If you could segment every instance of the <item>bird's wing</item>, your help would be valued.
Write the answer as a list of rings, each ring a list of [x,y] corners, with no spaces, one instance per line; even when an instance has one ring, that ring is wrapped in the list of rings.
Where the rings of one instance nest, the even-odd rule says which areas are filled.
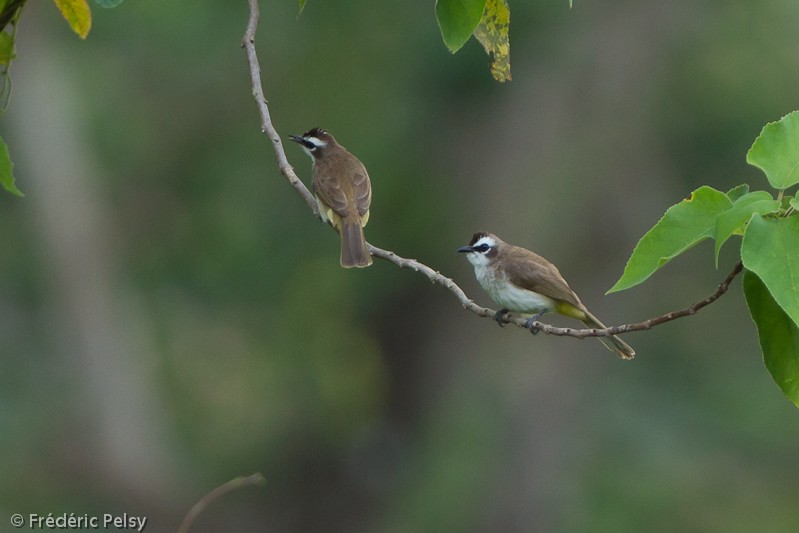
[[[371,201],[371,186],[369,176],[363,164],[356,160],[358,164],[353,173],[354,178],[353,183],[353,187],[354,199],[360,216],[364,217],[369,210]]]
[[[554,265],[542,257],[524,248],[512,246],[504,255],[502,259],[510,282],[518,286],[535,292],[553,299],[566,302],[582,309],[583,305],[577,296],[567,283]]]
[[[339,179],[324,171],[320,171],[315,173],[312,185],[315,195],[320,199],[322,203],[330,208],[340,216],[345,217],[348,213],[348,209],[349,203],[346,191]]]
[[[313,185],[315,193],[323,203],[335,211],[339,216],[344,217],[352,213],[353,209],[357,210],[360,217],[364,217],[369,210],[371,199],[371,187],[368,174],[364,166],[355,157],[348,153],[343,153],[341,157],[317,169],[314,175]],[[341,175],[335,176],[329,172],[330,168],[335,169]]]

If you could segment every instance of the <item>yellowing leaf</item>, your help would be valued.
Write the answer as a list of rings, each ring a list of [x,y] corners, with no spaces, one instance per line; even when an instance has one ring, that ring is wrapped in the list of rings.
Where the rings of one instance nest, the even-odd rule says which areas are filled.
[[[74,32],[84,40],[91,29],[91,11],[87,0],[54,0],[56,5]]]
[[[15,58],[14,49],[14,41],[12,35],[6,32],[0,32],[0,65],[10,65],[11,60]]]
[[[482,45],[492,59],[490,68],[492,75],[497,81],[502,82],[511,80],[509,49],[509,27],[510,11],[506,0],[487,0],[480,23],[474,31],[474,36]]]

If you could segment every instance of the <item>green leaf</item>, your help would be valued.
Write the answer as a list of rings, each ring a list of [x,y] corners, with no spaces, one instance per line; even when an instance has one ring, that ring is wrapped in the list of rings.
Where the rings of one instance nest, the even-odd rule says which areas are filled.
[[[306,2],[306,0],[298,0],[299,11],[298,12],[298,17],[303,12]]]
[[[13,194],[21,197],[25,195],[15,186],[15,179],[13,175],[13,163],[10,158],[9,150],[5,142],[0,137],[0,184],[4,189]]]
[[[480,22],[474,31],[474,36],[482,45],[491,58],[490,70],[495,80],[502,83],[511,79],[509,52],[509,27],[510,11],[506,0],[487,0]]]
[[[12,35],[6,32],[0,32],[0,65],[9,65],[11,61],[15,58],[14,49],[14,41]]]
[[[744,195],[748,193],[750,188],[748,184],[741,184],[731,189],[726,193],[730,200],[734,202],[739,198]]]
[[[750,221],[745,232],[742,247],[742,258],[744,266],[756,274],[761,279],[777,302],[793,321],[799,325],[799,215],[776,219],[763,217],[755,213]]]
[[[750,271],[745,271],[743,279],[743,288],[749,310],[758,331],[759,340],[765,364],[772,377],[783,393],[799,408],[799,329],[794,321],[788,317],[758,276]]]
[[[795,210],[799,211],[799,199],[798,199],[795,197],[790,199],[790,206],[794,208],[794,210]]]
[[[437,0],[435,10],[442,37],[450,52],[454,53],[458,51],[473,34],[482,17],[486,4],[486,0]]]
[[[116,7],[121,4],[124,0],[94,0],[96,4],[104,8],[112,8]]]
[[[799,111],[794,111],[776,122],[769,123],[764,127],[747,154],[746,158],[748,163],[764,171],[770,184],[778,190],[783,190],[799,182]]]
[[[715,232],[715,222],[718,215],[731,207],[732,203],[726,194],[707,186],[703,186],[693,192],[690,197],[669,208],[657,224],[642,237],[636,246],[625,268],[623,275],[607,293],[626,289],[641,283],[670,260],[705,239],[712,237]]]
[[[732,208],[718,215],[715,224],[715,264],[718,269],[718,258],[720,250],[724,243],[734,234],[742,235],[748,221],[755,212],[761,215],[778,212],[781,203],[776,200],[766,191],[757,191],[745,194],[737,199],[733,204]]]
[[[87,0],[53,0],[72,29],[80,38],[85,39],[91,28],[91,11]]]

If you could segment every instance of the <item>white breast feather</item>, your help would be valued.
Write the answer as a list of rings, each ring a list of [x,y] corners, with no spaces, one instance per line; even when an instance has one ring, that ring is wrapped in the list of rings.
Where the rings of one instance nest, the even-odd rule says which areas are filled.
[[[474,263],[475,274],[480,284],[497,304],[512,311],[527,314],[535,314],[543,311],[548,312],[554,309],[555,303],[552,299],[529,290],[521,288],[511,283],[504,272],[497,273],[495,269],[491,268],[486,265]]]

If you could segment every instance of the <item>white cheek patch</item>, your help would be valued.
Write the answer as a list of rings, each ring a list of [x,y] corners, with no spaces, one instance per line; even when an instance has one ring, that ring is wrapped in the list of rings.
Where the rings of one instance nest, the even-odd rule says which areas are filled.
[[[487,244],[489,248],[492,248],[497,245],[496,241],[490,237],[482,237],[473,245],[476,247],[485,244]]]
[[[318,148],[323,147],[327,145],[327,143],[316,137],[310,136],[311,137],[306,137],[305,140],[309,142]]]

